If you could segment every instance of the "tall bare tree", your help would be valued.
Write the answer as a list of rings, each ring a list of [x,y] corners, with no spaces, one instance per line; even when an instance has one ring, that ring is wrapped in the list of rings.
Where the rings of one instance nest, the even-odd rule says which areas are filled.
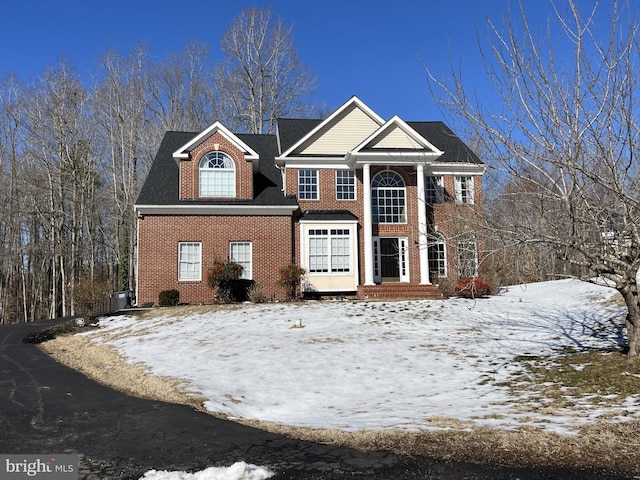
[[[283,116],[300,116],[305,117],[309,115],[309,104],[304,102],[305,96],[310,95],[315,87],[315,80],[307,69],[300,63],[292,38],[292,27],[285,25],[281,19],[274,17],[271,8],[251,8],[240,13],[221,40],[221,46],[226,56],[216,70],[216,86],[224,116],[232,130],[250,133],[274,133],[276,118]]]
[[[638,274],[640,266],[640,168],[636,157],[640,143],[639,108],[640,15],[636,2],[596,2],[590,7],[576,0],[566,0],[563,10],[553,3],[548,23],[541,33],[530,22],[523,1],[516,15],[509,15],[503,26],[488,22],[489,42],[482,52],[487,73],[497,93],[497,99],[479,99],[457,69],[442,79],[430,74],[431,91],[442,107],[464,121],[474,138],[482,139],[494,176],[502,182],[500,197],[521,206],[500,216],[487,216],[496,221],[485,230],[504,246],[525,245],[542,245],[575,270],[569,274],[591,282],[606,280],[621,293],[628,309],[626,323],[630,358],[640,356],[640,298],[638,294]],[[535,214],[521,215],[526,210]]]

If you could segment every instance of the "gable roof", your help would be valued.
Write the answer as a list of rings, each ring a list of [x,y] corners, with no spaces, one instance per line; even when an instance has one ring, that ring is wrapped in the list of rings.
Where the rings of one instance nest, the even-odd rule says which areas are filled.
[[[355,124],[360,128],[367,129],[367,135],[384,124],[384,120],[356,96],[353,96],[327,118],[313,125],[309,120],[301,121],[296,125],[299,129],[313,127],[291,144],[288,141],[294,136],[286,132],[288,148],[280,150],[280,160],[290,156],[298,156],[300,150],[304,150],[327,136],[332,136],[333,129],[340,130],[346,128],[351,134]],[[344,151],[338,151],[345,145],[337,145],[341,142],[330,141],[329,145],[337,150],[326,152],[328,156],[343,156],[356,145],[352,145]],[[353,142],[358,142],[360,138],[349,136],[347,140]],[[340,135],[343,132],[337,132],[336,137],[346,138]],[[295,125],[289,122],[289,127]],[[279,133],[283,130],[278,128]],[[344,124],[348,124],[345,128]]]
[[[438,163],[467,163],[479,165],[484,164],[471,148],[466,145],[446,124],[441,121],[424,121],[420,122],[407,122],[414,130],[444,153],[437,160]]]
[[[400,151],[414,153],[434,157],[438,157],[444,153],[396,115],[364,140],[353,150],[353,154],[362,153],[386,153],[396,151]]]
[[[274,135],[258,135],[240,134],[235,137],[266,161],[259,162],[259,171],[254,174],[254,198],[249,200],[241,199],[221,200],[199,199],[192,199],[180,200],[179,195],[179,167],[174,158],[174,153],[197,136],[197,132],[182,132],[168,131],[164,136],[152,165],[136,202],[136,206],[183,206],[196,205],[213,206],[217,205],[266,207],[273,206],[285,206],[294,207],[298,205],[295,197],[289,196],[285,197],[282,192],[282,175],[275,165],[274,159],[277,153],[277,143]]]

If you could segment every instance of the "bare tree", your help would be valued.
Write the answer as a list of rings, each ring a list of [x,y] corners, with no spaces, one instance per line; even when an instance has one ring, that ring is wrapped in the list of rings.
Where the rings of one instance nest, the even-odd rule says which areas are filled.
[[[217,107],[217,97],[213,83],[213,76],[207,65],[209,46],[196,42],[191,42],[181,51],[171,54],[166,61],[156,63],[150,72],[149,91],[149,108],[154,121],[160,125],[163,133],[168,130],[199,131],[207,127],[219,114]]]
[[[303,102],[305,96],[311,94],[315,86],[315,80],[307,69],[300,63],[292,38],[292,27],[286,26],[280,18],[274,18],[270,8],[251,8],[240,13],[223,37],[221,43],[222,50],[226,53],[226,57],[215,72],[216,88],[219,96],[224,119],[233,130],[251,133],[274,133],[276,117],[287,116],[309,116],[309,105]]]
[[[604,2],[584,11],[584,3],[568,0],[566,11],[552,5],[552,15],[543,34],[537,34],[521,1],[519,15],[507,17],[503,27],[488,21],[489,43],[482,51],[487,73],[496,89],[499,100],[483,101],[475,96],[459,72],[453,69],[450,76],[440,79],[430,74],[430,86],[441,107],[465,122],[474,138],[482,139],[495,177],[503,184],[498,196],[520,206],[510,213],[505,202],[505,215],[487,217],[499,221],[485,230],[504,246],[542,245],[576,270],[567,273],[592,282],[605,280],[622,294],[628,310],[626,322],[630,358],[640,356],[640,302],[637,279],[640,266],[640,173],[636,155],[640,139],[638,108],[639,79],[638,75],[640,18],[635,3]],[[526,209],[534,214],[520,215]]]

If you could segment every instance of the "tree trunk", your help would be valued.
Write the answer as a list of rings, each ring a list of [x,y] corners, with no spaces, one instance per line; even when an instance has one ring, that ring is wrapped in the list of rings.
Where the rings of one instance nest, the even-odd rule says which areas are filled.
[[[628,310],[626,321],[628,348],[628,358],[631,359],[640,357],[640,308],[637,287],[633,286],[626,286],[618,291],[622,294],[622,295]]]

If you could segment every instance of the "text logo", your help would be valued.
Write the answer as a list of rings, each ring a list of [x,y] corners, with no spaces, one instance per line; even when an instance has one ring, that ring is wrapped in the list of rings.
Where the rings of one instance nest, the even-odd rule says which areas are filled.
[[[76,480],[78,473],[78,456],[65,454],[53,455],[21,455],[17,454],[5,455],[0,455],[0,478],[4,480],[36,479],[59,480]]]

